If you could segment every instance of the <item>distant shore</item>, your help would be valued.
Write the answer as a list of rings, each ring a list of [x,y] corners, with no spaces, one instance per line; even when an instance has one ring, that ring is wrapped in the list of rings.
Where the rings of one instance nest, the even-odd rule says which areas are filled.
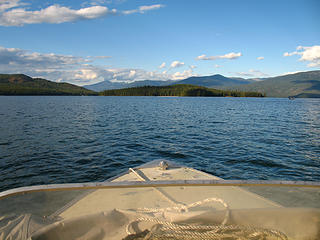
[[[231,90],[221,90],[193,85],[185,84],[175,84],[177,85],[161,86],[149,86],[135,87],[122,89],[110,90],[106,90],[99,93],[99,95],[106,96],[147,96],[170,97],[265,97],[265,94],[257,92],[229,91]]]

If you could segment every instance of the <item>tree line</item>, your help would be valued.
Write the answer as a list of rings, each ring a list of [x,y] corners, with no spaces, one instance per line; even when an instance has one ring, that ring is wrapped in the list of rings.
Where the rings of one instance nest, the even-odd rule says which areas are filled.
[[[99,93],[99,95],[106,96],[169,96],[190,97],[265,97],[265,94],[257,92],[248,92],[228,90],[221,90],[192,85],[182,84],[176,84],[178,85],[162,86],[147,86],[127,88],[122,89],[106,90]]]

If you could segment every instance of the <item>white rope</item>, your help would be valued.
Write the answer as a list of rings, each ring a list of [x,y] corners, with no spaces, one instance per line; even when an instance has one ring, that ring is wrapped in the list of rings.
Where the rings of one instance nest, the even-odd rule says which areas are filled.
[[[137,212],[144,213],[156,213],[160,212],[164,213],[165,212],[176,211],[181,213],[182,212],[189,212],[189,209],[200,205],[203,205],[204,203],[215,202],[221,203],[225,208],[226,209],[226,213],[221,225],[225,225],[227,222],[229,218],[230,213],[228,204],[221,199],[219,198],[208,198],[201,201],[199,201],[189,204],[185,206],[179,206],[164,208],[139,208],[138,207]]]
[[[218,202],[222,204],[226,209],[226,213],[224,218],[220,226],[224,226],[227,222],[230,214],[229,207],[222,199],[218,198],[209,198],[201,201],[198,201],[194,203],[192,203],[186,206],[180,206],[164,208],[141,208],[137,209],[137,212],[144,213],[162,213],[175,210],[176,211],[181,213],[184,209],[187,213],[189,210],[189,208],[195,207],[201,205],[205,203],[214,202]],[[129,235],[134,233],[130,232],[129,227],[135,222],[145,221],[149,221],[168,226],[179,226],[177,225],[166,221],[162,221],[156,218],[143,218],[143,217],[133,221],[127,225],[126,231]],[[190,227],[191,226],[187,226],[185,229]]]
[[[127,234],[134,234],[130,232],[129,227],[135,222],[152,222],[161,226],[156,231],[152,232],[155,239],[167,239],[168,237],[176,239],[208,239],[212,240],[217,239],[255,239],[255,240],[262,239],[267,239],[266,237],[268,236],[283,240],[287,240],[288,239],[286,235],[279,231],[253,227],[238,226],[232,225],[227,226],[219,225],[186,225],[171,223],[173,222],[164,221],[154,218],[140,217],[127,226]]]
[[[226,210],[226,213],[223,220],[220,225],[190,225],[176,224],[168,221],[164,221],[154,217],[141,217],[129,223],[126,228],[126,231],[128,235],[136,234],[131,232],[129,228],[131,227],[133,223],[146,222],[152,222],[159,225],[159,230],[151,233],[155,239],[165,239],[172,238],[174,239],[217,240],[225,239],[234,240],[250,239],[255,240],[265,240],[267,236],[275,237],[276,239],[287,240],[287,236],[283,233],[279,231],[260,228],[230,225],[226,225],[230,216],[230,210],[228,204],[220,198],[209,198],[186,205],[184,204],[178,203],[171,199],[157,188],[153,188],[164,198],[175,206],[164,208],[141,208],[137,209],[137,212],[142,213],[163,213],[173,211],[179,212],[180,213],[189,211],[189,209],[202,205],[206,203],[215,202],[222,204]],[[150,181],[144,178],[137,172],[133,169],[129,168],[130,171],[134,173],[137,177],[143,181]]]
[[[162,213],[171,211],[184,212],[189,212],[189,209],[200,205],[203,205],[204,203],[215,202],[221,203],[226,209],[226,213],[221,225],[225,225],[227,222],[229,218],[230,213],[228,204],[221,199],[219,198],[209,198],[189,204],[187,205],[175,202],[167,196],[161,191],[157,188],[154,188],[158,193],[168,201],[175,206],[171,207],[163,208],[139,208],[138,207],[137,212],[144,213]],[[129,172],[130,171],[136,175],[137,177],[143,181],[149,181],[149,179],[146,179],[139,174],[138,172],[131,168],[129,168]],[[129,231],[129,227],[133,222],[137,222],[135,221],[131,222],[127,226],[126,230],[128,234],[133,234]]]

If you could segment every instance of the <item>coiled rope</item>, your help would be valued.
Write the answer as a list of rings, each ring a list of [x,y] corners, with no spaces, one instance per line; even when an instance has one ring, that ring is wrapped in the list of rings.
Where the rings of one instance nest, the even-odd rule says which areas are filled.
[[[189,209],[195,207],[202,205],[206,203],[215,202],[222,204],[226,210],[226,213],[223,220],[220,225],[211,225],[179,224],[161,220],[155,217],[141,217],[129,223],[126,228],[126,231],[128,235],[124,240],[129,240],[139,239],[144,240],[160,240],[164,239],[169,240],[188,240],[192,239],[199,240],[256,240],[266,240],[273,239],[288,240],[288,237],[283,233],[277,230],[267,229],[247,226],[233,225],[226,225],[230,216],[230,210],[228,204],[220,198],[209,198],[186,205],[184,204],[178,203],[168,197],[160,189],[155,188],[159,193],[171,203],[176,206],[163,208],[141,208],[137,209],[137,213],[162,213],[163,216],[165,212],[170,212],[174,211],[180,213],[185,212],[189,212]],[[138,223],[140,222],[150,222],[155,223],[150,232],[149,229],[139,233],[130,232],[130,229],[134,223]],[[143,181],[149,181],[144,178],[137,172],[131,168],[129,170],[139,177]]]

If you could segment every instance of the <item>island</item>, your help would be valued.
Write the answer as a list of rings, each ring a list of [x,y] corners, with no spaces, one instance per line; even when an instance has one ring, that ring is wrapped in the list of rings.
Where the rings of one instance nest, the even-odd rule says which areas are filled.
[[[245,92],[241,91],[221,90],[193,85],[187,84],[176,84],[178,85],[162,86],[148,86],[136,87],[120,89],[106,90],[99,93],[99,95],[106,96],[166,96],[187,97],[265,97],[265,94],[258,92]]]

